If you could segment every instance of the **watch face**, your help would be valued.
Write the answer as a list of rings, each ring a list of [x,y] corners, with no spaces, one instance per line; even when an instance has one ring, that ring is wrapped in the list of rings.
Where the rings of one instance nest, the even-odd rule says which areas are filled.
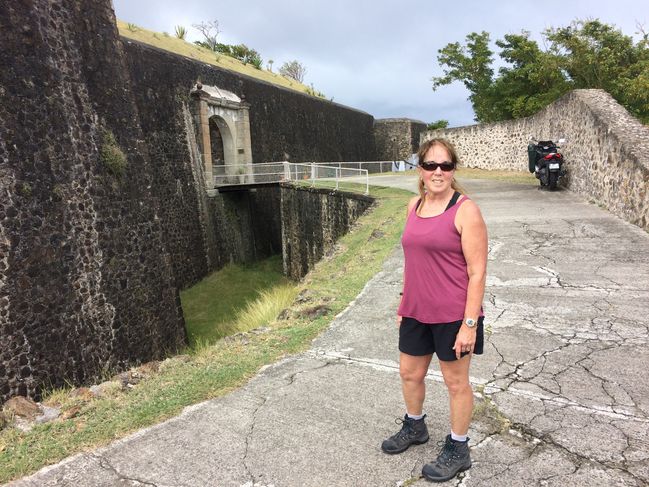
[[[476,324],[475,320],[469,318],[465,320],[467,327],[471,328],[475,326]]]

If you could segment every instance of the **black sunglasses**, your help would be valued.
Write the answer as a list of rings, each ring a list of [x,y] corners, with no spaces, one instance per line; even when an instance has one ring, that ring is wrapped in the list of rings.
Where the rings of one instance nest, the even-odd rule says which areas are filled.
[[[434,171],[438,168],[445,172],[451,171],[455,169],[455,164],[451,162],[446,162],[438,163],[430,161],[432,162],[420,162],[419,165],[425,170],[430,171]]]

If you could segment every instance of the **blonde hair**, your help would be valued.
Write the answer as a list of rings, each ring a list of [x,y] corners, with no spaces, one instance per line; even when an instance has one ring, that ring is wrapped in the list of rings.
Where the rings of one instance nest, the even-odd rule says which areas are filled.
[[[438,145],[444,147],[450,155],[451,161],[454,164],[456,172],[459,163],[459,159],[456,151],[453,145],[447,139],[439,138],[434,138],[422,143],[417,152],[418,163],[423,162],[426,154],[433,146]],[[422,178],[419,178],[418,185],[419,194],[423,202],[425,198],[425,186]],[[462,194],[466,194],[466,192],[462,186],[453,178],[451,185],[454,191],[457,191]]]

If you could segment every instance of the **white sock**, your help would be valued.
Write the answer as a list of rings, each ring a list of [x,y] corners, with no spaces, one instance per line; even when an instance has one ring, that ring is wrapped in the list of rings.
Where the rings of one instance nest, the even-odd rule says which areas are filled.
[[[419,420],[423,418],[425,416],[424,414],[416,415],[412,415],[414,414],[407,413],[408,418],[415,420]]]
[[[467,435],[458,435],[451,430],[451,436],[452,440],[460,442],[466,442],[467,440]]]

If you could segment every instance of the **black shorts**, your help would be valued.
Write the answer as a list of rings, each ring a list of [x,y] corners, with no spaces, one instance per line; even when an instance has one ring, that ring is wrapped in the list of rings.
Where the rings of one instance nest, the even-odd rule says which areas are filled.
[[[432,324],[422,323],[413,318],[403,316],[399,331],[399,350],[407,355],[420,356],[436,353],[440,361],[456,361],[456,354],[453,348],[457,334],[463,322],[462,320],[449,323],[440,323]],[[479,317],[477,326],[476,341],[473,354],[482,354],[484,346],[484,317]],[[470,352],[462,352],[462,357]]]

